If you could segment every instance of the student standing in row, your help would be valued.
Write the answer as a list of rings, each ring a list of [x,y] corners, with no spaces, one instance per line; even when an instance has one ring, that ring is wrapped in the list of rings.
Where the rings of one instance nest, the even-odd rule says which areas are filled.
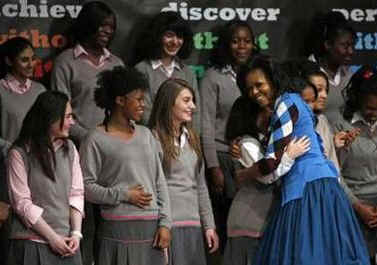
[[[158,90],[149,125],[153,130],[162,147],[162,159],[169,192],[173,225],[172,230],[172,239],[169,250],[169,264],[187,265],[191,264],[206,265],[206,255],[205,251],[208,247],[210,254],[218,249],[218,238],[216,232],[212,209],[204,174],[204,164],[198,135],[192,127],[193,117],[196,108],[194,91],[187,81],[179,79],[172,79],[164,82]],[[206,246],[203,241],[203,233],[205,240]]]
[[[1,221],[4,225],[0,231],[0,260],[6,260],[8,253],[8,242],[9,224],[6,222],[9,203],[5,173],[5,157],[9,147],[18,136],[21,128],[23,119],[39,94],[45,90],[43,85],[32,80],[36,63],[36,59],[32,45],[28,40],[20,37],[16,37],[7,41],[0,46],[0,140],[1,155],[0,166],[0,206],[1,210],[4,214]]]
[[[202,143],[210,192],[212,200],[216,224],[220,239],[220,251],[223,252],[226,240],[226,222],[227,216],[232,199],[235,193],[235,187],[233,183],[232,168],[232,161],[229,152],[229,144],[225,138],[225,134],[226,126],[231,108],[234,102],[242,93],[236,83],[237,75],[240,66],[250,61],[250,60],[257,50],[257,46],[254,42],[254,34],[250,26],[246,22],[238,21],[232,21],[225,25],[220,34],[216,47],[211,55],[210,60],[212,67],[207,70],[201,82],[200,89],[202,118],[201,125],[201,129]]]
[[[51,76],[51,88],[66,93],[69,97],[71,101],[73,110],[76,116],[76,123],[71,129],[71,137],[78,146],[85,138],[88,132],[102,122],[104,115],[100,108],[97,107],[94,101],[94,91],[97,85],[98,78],[98,74],[103,71],[112,69],[116,66],[120,66],[124,63],[109,50],[109,46],[115,34],[117,23],[115,14],[108,5],[103,2],[97,1],[92,1],[84,4],[71,30],[74,46],[63,51],[55,60]],[[95,230],[95,220],[96,212],[90,203],[85,203],[86,218],[84,220],[83,231],[84,237],[82,251],[84,265],[92,265],[93,259],[93,245]]]
[[[9,152],[8,175],[9,191],[12,207],[15,214],[12,219],[11,225],[9,265],[23,265],[58,264],[81,265],[80,249],[81,229],[81,223],[83,215],[84,201],[84,188],[78,153],[74,145],[68,138],[70,127],[74,124],[72,110],[67,96],[60,92],[47,91],[39,95],[36,101],[26,115],[19,135]]]
[[[200,99],[198,89],[197,79],[188,65],[182,61],[189,57],[193,48],[193,34],[187,22],[180,17],[179,13],[170,11],[164,12],[158,14],[152,19],[143,39],[146,45],[142,45],[143,49],[142,61],[137,64],[136,68],[140,71],[145,74],[148,82],[148,88],[146,92],[146,100],[145,113],[143,119],[143,123],[147,125],[158,89],[163,82],[170,78],[178,78],[187,81],[194,90],[198,106],[195,111],[193,125],[196,130],[200,133]]]
[[[159,156],[159,145],[148,128],[134,124],[140,121],[144,112],[144,92],[147,85],[143,75],[133,68],[116,67],[112,70],[101,73],[95,96],[97,106],[105,110],[105,118],[102,124],[92,131],[80,147],[81,163],[84,176],[86,200],[99,205],[100,209],[100,218],[96,236],[97,240],[96,244],[95,263],[99,265],[148,265],[152,264],[163,265],[165,260],[163,249],[167,248],[170,242],[171,217],[168,191],[163,170]]]

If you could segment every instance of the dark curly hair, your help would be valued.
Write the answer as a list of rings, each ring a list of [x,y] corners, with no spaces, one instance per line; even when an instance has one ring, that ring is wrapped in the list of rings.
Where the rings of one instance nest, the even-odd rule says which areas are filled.
[[[97,82],[97,88],[95,89],[94,98],[97,106],[105,110],[105,118],[103,124],[107,130],[107,124],[110,119],[111,115],[116,103],[115,102],[117,96],[123,96],[133,91],[138,89],[145,90],[148,86],[147,82],[144,75],[140,72],[134,68],[128,67],[117,66],[110,70],[104,71],[99,74],[99,78]]]
[[[73,41],[79,43],[87,41],[89,37],[90,37],[97,33],[98,29],[103,23],[106,18],[110,17],[114,17],[115,23],[116,28],[116,16],[112,9],[108,5],[103,2],[97,1],[92,1],[84,4],[73,26],[72,26],[70,34],[72,35]]]
[[[332,44],[337,38],[345,33],[350,33],[356,41],[356,34],[354,30],[350,25],[342,13],[335,11],[331,11],[326,13],[319,13],[315,15],[311,23],[310,29],[306,38],[307,46],[309,48],[307,52],[309,56],[309,54],[313,54],[318,59],[326,55],[325,43],[326,41]]]
[[[343,113],[344,119],[350,121],[353,117],[354,113],[360,110],[362,105],[361,103],[365,98],[365,97],[372,94],[377,96],[377,72],[376,68],[369,65],[363,65],[358,71],[354,73],[349,82],[342,92],[345,102],[345,107]]]
[[[190,55],[192,51],[193,47],[193,33],[188,23],[176,12],[170,11],[166,12],[161,12],[151,19],[150,23],[143,35],[144,45],[142,45],[143,53],[138,60],[139,61],[146,59],[151,60],[160,59],[162,56],[162,40],[163,34],[167,31],[172,31],[184,40],[183,45],[179,51],[177,55],[179,59],[187,59]]]
[[[325,81],[326,82],[327,92],[329,89],[329,81],[327,76],[321,69],[318,63],[310,61],[306,59],[302,59],[300,62],[301,74],[301,76],[307,80],[309,82],[310,82],[310,78],[314,76],[318,76],[322,77]]]
[[[24,38],[20,37],[16,37],[8,40],[0,46],[0,78],[4,78],[6,74],[12,71],[10,66],[6,63],[6,58],[7,58],[12,62],[14,61],[19,54],[27,48],[32,48],[33,50],[33,47],[30,41]]]
[[[241,28],[241,27],[249,29],[253,42],[253,48],[252,57],[259,52],[258,46],[255,42],[255,38],[254,33],[251,27],[247,22],[239,20],[233,20],[223,26],[219,33],[219,38],[217,42],[216,47],[213,49],[209,59],[211,65],[218,69],[222,69],[224,67],[233,63],[234,59],[231,53],[230,48],[230,44],[237,29]]]

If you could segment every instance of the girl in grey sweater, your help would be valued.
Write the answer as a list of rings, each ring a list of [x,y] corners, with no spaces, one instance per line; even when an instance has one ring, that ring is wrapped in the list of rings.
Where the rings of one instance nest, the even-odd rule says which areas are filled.
[[[48,91],[41,94],[26,115],[19,136],[9,151],[8,174],[9,192],[14,215],[11,219],[11,237],[8,265],[37,265],[48,264],[81,265],[80,245],[81,233],[81,223],[83,215],[84,201],[84,188],[78,153],[72,142],[68,139],[70,127],[74,124],[72,109],[66,95],[60,92]]]
[[[169,252],[169,264],[187,265],[191,264],[206,265],[205,245],[203,241],[203,232],[210,254],[218,249],[218,238],[216,233],[211,204],[204,176],[204,165],[198,136],[192,128],[193,113],[196,107],[195,103],[194,91],[187,81],[179,79],[171,79],[164,82],[158,90],[149,125],[154,129],[155,136],[161,144],[162,148],[163,165],[168,185],[173,223],[172,236]]]
[[[141,45],[142,49],[139,54],[142,54],[140,61],[136,66],[138,70],[145,74],[148,82],[148,87],[146,93],[146,103],[143,121],[146,125],[151,114],[151,110],[159,87],[166,80],[170,78],[178,78],[187,81],[193,89],[196,97],[197,108],[193,117],[193,126],[200,133],[200,101],[197,80],[189,66],[182,61],[190,56],[193,46],[193,34],[187,22],[181,18],[178,13],[169,11],[157,14],[151,21],[149,26],[145,34],[143,42],[146,45]]]
[[[97,240],[96,245],[98,250],[95,254],[95,263],[99,265],[131,265],[164,264],[164,256],[161,250],[167,248],[170,241],[170,229],[171,223],[169,199],[167,187],[158,152],[158,144],[148,128],[134,124],[142,118],[144,107],[144,92],[146,84],[143,74],[132,68],[117,67],[110,71],[102,72],[99,81],[99,85],[95,93],[95,99],[97,106],[105,110],[105,118],[102,125],[93,130],[82,144],[80,149],[82,170],[83,168],[86,199],[100,206],[100,218],[96,236]]]
[[[0,46],[0,140],[0,153],[6,154],[9,147],[18,136],[21,128],[23,119],[39,94],[45,90],[43,85],[32,80],[36,61],[34,50],[31,43],[26,39],[20,37],[16,37],[9,40]],[[5,179],[5,164],[4,155],[0,161],[0,212],[4,212],[0,221],[0,226],[4,221],[4,225],[0,230],[0,260],[6,260],[7,252],[9,223],[5,222],[7,219],[9,204],[8,194],[6,190],[7,185]]]

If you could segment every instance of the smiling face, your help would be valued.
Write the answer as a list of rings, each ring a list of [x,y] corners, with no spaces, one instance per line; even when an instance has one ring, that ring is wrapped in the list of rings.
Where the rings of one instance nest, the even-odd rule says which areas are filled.
[[[21,81],[25,81],[28,78],[32,78],[33,76],[34,69],[36,62],[36,58],[34,52],[34,50],[30,47],[28,47],[25,49],[19,54],[16,56],[12,62],[8,57],[7,59],[7,63],[11,68],[12,73],[15,77],[16,78]]]
[[[355,43],[354,42],[353,35],[349,32],[340,32],[333,42],[331,43],[326,42],[325,47],[327,51],[327,56],[329,63],[339,66],[343,65],[347,65],[351,63],[354,51],[354,47]]]
[[[94,36],[94,46],[100,48],[104,48],[108,47],[109,44],[113,37],[115,30],[115,20],[114,16],[110,16],[105,19],[104,19],[102,23],[98,29],[96,34]]]
[[[313,109],[314,111],[318,113],[322,113],[325,109],[327,104],[328,90],[328,86],[327,82],[325,78],[319,75],[314,75],[309,78],[309,81],[316,87],[318,94],[317,99],[314,104]]]
[[[173,106],[172,110],[172,114],[173,124],[174,124],[179,128],[181,124],[187,122],[191,122],[194,111],[196,107],[194,102],[194,98],[193,95],[189,89],[185,88],[178,95]]]
[[[254,101],[263,108],[270,106],[273,102],[274,98],[274,90],[270,81],[266,77],[263,71],[259,69],[255,69],[247,74],[245,83],[249,98]]]
[[[51,124],[49,133],[52,140],[53,141],[56,139],[69,137],[69,132],[71,127],[74,123],[74,116],[73,116],[71,104],[67,102],[64,116],[64,120],[62,124],[61,118],[58,120]]]
[[[119,96],[117,102],[117,104],[121,105],[122,110],[124,115],[126,119],[128,119],[136,121],[136,122],[141,120],[143,116],[145,107],[145,96],[144,91],[140,89],[136,89],[124,96]]]
[[[162,36],[161,43],[162,41],[162,58],[172,58],[176,56],[182,47],[184,42],[184,40],[182,36],[178,36],[175,32],[171,31],[166,31]]]
[[[232,37],[232,39],[230,45],[230,50],[235,64],[240,65],[245,63],[248,61],[252,54],[253,42],[253,38],[252,34],[248,28],[246,27],[238,27],[235,31]]]

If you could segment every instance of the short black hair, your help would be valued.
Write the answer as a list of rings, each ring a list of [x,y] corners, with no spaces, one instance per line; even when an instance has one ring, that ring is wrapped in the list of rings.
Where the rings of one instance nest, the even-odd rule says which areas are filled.
[[[6,74],[11,72],[11,67],[6,63],[6,59],[7,57],[10,61],[14,61],[17,56],[23,51],[27,48],[32,48],[33,50],[33,47],[30,41],[22,37],[16,37],[8,40],[0,46],[0,78],[4,78]]]
[[[377,96],[377,69],[370,65],[364,65],[356,71],[351,78],[349,82],[342,92],[345,102],[345,107],[343,113],[343,117],[347,120],[351,120],[355,112],[359,111],[361,107],[360,100],[364,100],[366,96],[372,94]]]
[[[113,16],[115,20],[115,28],[116,26],[116,15],[108,5],[103,2],[97,1],[91,1],[93,2],[88,2],[83,5],[81,10],[71,30],[72,30],[71,34],[73,35],[74,41],[79,43],[87,41],[90,37],[97,33],[98,29],[103,23],[106,18]]]
[[[188,23],[176,12],[170,11],[162,12],[153,17],[150,22],[149,26],[144,33],[144,38],[143,53],[144,55],[142,59],[153,60],[162,58],[162,40],[163,34],[167,31],[171,31],[178,35],[176,36],[182,37],[184,41],[182,46],[177,55],[178,59],[187,59],[190,55],[192,51],[193,47],[193,33]]]
[[[233,57],[230,50],[230,44],[233,38],[233,36],[237,29],[242,28],[247,28],[250,32],[253,43],[253,52],[251,57],[259,52],[259,48],[255,42],[255,38],[254,33],[251,27],[247,22],[239,20],[233,20],[224,25],[221,29],[219,33],[219,37],[215,47],[212,51],[211,55],[209,60],[211,65],[218,69],[222,69],[224,67],[233,63]]]
[[[331,11],[326,13],[318,13],[314,16],[309,30],[306,39],[306,46],[309,48],[307,52],[309,54],[313,54],[317,58],[323,57],[326,53],[325,42],[333,43],[339,36],[345,33],[350,33],[355,41],[357,39],[356,34],[354,30],[348,22],[342,13],[337,11]]]

